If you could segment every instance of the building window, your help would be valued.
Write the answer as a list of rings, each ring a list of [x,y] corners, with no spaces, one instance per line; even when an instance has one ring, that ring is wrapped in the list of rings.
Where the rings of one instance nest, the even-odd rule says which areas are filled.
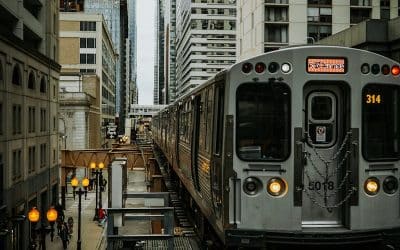
[[[33,90],[34,88],[35,90],[35,77],[33,72],[32,71],[29,75],[28,84],[28,88]]]
[[[350,9],[350,23],[352,24],[356,24],[368,19],[370,19],[371,15],[371,9]]]
[[[57,127],[56,118],[57,117],[53,116],[53,131],[56,131]]]
[[[53,28],[54,34],[57,34],[58,29],[57,28],[58,24],[57,15],[55,14],[53,14]]]
[[[4,79],[3,74],[3,69],[2,62],[0,59],[0,83],[2,83]]]
[[[47,146],[44,142],[43,144],[40,144],[40,168],[42,168],[46,166],[47,152]]]
[[[94,38],[80,38],[80,48],[96,48],[96,39]]]
[[[47,131],[47,125],[46,127],[47,122],[46,115],[47,117],[47,113],[46,109],[42,108],[40,110],[40,131],[43,132]]]
[[[15,103],[12,107],[12,133],[13,135],[20,134],[21,134],[22,130],[22,118],[21,105],[16,105]]]
[[[46,91],[47,88],[46,87],[46,81],[44,77],[41,79],[40,86],[40,92],[42,93],[46,93],[47,89]]]
[[[80,64],[95,64],[96,62],[96,54],[80,54]]]
[[[12,84],[21,86],[21,73],[20,69],[18,65],[15,65],[13,69],[12,80]]]
[[[326,37],[330,36],[332,33],[332,27],[329,25],[308,25],[308,36],[314,38],[314,41],[317,41]]]
[[[35,171],[36,159],[36,148],[35,146],[31,146],[30,148],[29,146],[28,153],[29,160],[28,165],[28,172],[30,173]]]
[[[34,106],[30,106],[29,108],[28,106],[28,132],[31,133],[35,132],[35,126],[36,110]]]
[[[379,18],[387,20],[391,19],[390,18],[390,0],[381,0],[380,3],[380,9],[381,7],[380,11],[381,13],[380,12],[381,17]]]
[[[80,23],[80,31],[96,31],[96,22],[82,21]]]
[[[288,28],[287,26],[283,26],[277,25],[279,26],[272,25],[274,26],[265,26],[266,30],[265,31],[265,39],[264,37],[265,42],[276,43],[287,43],[288,41]]]
[[[21,149],[17,149],[19,150],[13,150],[12,153],[12,178],[13,180],[17,179],[21,177],[21,159],[22,153]]]
[[[307,18],[308,22],[314,22],[331,23],[332,21],[332,9],[330,8],[308,8],[308,16]]]

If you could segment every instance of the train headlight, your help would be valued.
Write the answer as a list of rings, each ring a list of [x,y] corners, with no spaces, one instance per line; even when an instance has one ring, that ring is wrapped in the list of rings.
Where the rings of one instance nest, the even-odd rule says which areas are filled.
[[[291,65],[288,63],[283,63],[281,66],[281,71],[284,73],[289,73],[291,70]]]
[[[385,193],[389,194],[393,194],[397,191],[398,187],[398,179],[393,176],[389,176],[385,178],[383,182],[383,189]]]
[[[256,178],[252,177],[249,177],[244,180],[243,187],[244,192],[249,195],[253,195],[257,194],[260,189],[261,191],[262,185],[262,184],[260,180]]]
[[[367,179],[364,184],[364,188],[365,192],[369,195],[376,195],[378,192],[380,187],[378,178],[373,177],[371,177]]]
[[[267,186],[267,190],[270,195],[275,196],[280,196],[286,193],[286,185],[285,181],[280,178],[276,177],[277,178],[272,178],[268,181]]]

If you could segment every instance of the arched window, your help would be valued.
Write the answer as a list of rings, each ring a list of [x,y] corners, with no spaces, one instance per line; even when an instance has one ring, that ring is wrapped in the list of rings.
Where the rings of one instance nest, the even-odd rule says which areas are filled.
[[[46,82],[45,77],[42,77],[40,84],[40,92],[42,93],[46,93]]]
[[[35,77],[33,72],[32,71],[29,75],[28,84],[28,88],[31,89],[35,89]]]
[[[12,83],[16,85],[21,85],[21,72],[19,66],[16,64],[14,67],[12,77]]]

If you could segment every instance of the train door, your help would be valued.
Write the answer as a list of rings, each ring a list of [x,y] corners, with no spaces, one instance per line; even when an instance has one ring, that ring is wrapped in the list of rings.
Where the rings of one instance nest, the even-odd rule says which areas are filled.
[[[221,216],[222,200],[222,155],[223,135],[224,113],[224,88],[222,84],[216,86],[214,94],[214,113],[213,122],[212,149],[211,172],[210,170],[211,180],[211,193],[213,204],[214,213],[218,219]]]
[[[198,166],[199,144],[199,139],[200,121],[201,97],[200,95],[195,97],[194,96],[193,105],[193,127],[191,145],[191,158],[192,174],[194,185],[198,191],[199,189],[200,191],[199,181]]]
[[[345,193],[347,177],[347,156],[346,150],[350,140],[348,135],[349,127],[349,89],[345,83],[341,82],[324,82],[316,81],[305,84],[303,95],[303,103],[304,119],[303,128],[305,139],[304,148],[303,185],[304,183],[302,218],[302,223],[303,227],[342,227],[345,221],[344,214],[344,205],[347,198]]]

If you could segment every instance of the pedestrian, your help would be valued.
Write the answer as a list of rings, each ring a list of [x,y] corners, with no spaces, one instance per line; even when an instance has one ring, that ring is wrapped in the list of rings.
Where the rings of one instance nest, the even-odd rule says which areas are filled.
[[[93,186],[93,180],[91,177],[89,180],[88,190],[91,191]]]
[[[63,247],[64,250],[67,249],[67,245],[69,244],[69,238],[68,227],[66,223],[63,223],[63,225],[61,231],[61,236],[60,236],[62,241]]]
[[[100,210],[99,208],[99,221],[98,225],[104,227],[105,223],[107,219],[107,214],[105,209],[101,208]]]
[[[103,179],[101,189],[102,192],[104,192],[107,184],[107,181],[104,177]]]

